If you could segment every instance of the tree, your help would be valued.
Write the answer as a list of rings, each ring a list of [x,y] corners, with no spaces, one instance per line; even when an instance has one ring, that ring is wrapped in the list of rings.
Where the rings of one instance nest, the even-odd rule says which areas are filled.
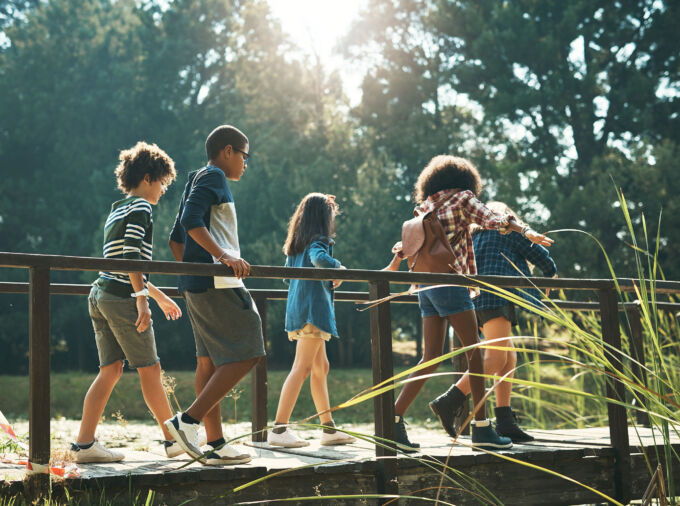
[[[363,14],[353,33],[354,54],[371,62],[364,84],[365,106],[377,79],[386,102],[393,108],[407,104],[409,96],[415,100],[408,110],[437,109],[443,97],[451,101],[459,100],[478,112],[482,125],[463,120],[456,128],[472,130],[479,142],[482,173],[491,176],[493,197],[506,201],[548,228],[583,228],[601,239],[618,266],[626,267],[625,250],[618,236],[624,228],[622,216],[615,208],[614,184],[621,186],[638,208],[654,206],[647,196],[636,192],[629,169],[641,144],[652,150],[666,139],[677,139],[678,95],[674,90],[678,82],[678,42],[671,32],[680,7],[676,3],[639,0],[627,2],[509,2],[500,0],[415,2],[407,0],[373,0]],[[560,235],[554,249],[563,274],[608,275],[605,262],[596,251],[583,256],[584,236]],[[400,97],[384,90],[398,90],[406,74],[418,83],[431,83],[429,97],[409,93]],[[419,61],[419,69],[407,59],[414,57]],[[373,125],[364,115],[362,125]],[[675,231],[663,231],[669,239]],[[646,165],[652,173],[658,166]]]

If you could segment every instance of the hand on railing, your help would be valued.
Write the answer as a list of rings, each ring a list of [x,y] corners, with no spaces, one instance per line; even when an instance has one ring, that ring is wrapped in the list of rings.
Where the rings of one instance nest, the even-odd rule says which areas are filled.
[[[241,279],[246,276],[250,273],[250,265],[248,262],[241,258],[234,257],[223,251],[223,254],[217,259],[219,262],[232,268],[235,276],[239,279]]]
[[[333,280],[332,283],[332,288],[335,289],[339,287],[342,284],[343,280]],[[341,269],[346,269],[346,267],[342,265],[338,268]]]

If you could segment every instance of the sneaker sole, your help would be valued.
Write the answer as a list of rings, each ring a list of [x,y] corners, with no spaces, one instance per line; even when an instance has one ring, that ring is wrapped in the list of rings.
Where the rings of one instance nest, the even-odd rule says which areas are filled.
[[[324,442],[319,443],[323,446],[333,446],[346,445],[354,443],[357,439],[353,438],[351,440],[347,439],[348,440],[338,440],[336,441]]]
[[[189,456],[196,459],[203,464],[206,464],[206,460],[202,452],[197,448],[188,442],[184,436],[184,433],[179,431],[174,425],[171,420],[168,420],[163,423],[169,433],[173,436],[175,440]]]
[[[223,458],[219,459],[209,459],[211,458],[206,459],[206,464],[214,466],[225,465],[236,465],[249,463],[253,458],[249,456],[244,456],[246,457],[242,457],[230,459]]]
[[[271,446],[286,448],[300,448],[305,447],[310,445],[311,444],[307,442],[299,443],[281,443],[269,442],[268,440],[268,444]]]
[[[472,447],[473,451],[491,450],[498,449],[508,449],[512,447],[514,443],[510,443],[505,445],[490,443],[478,443],[472,442]]]
[[[126,456],[123,456],[119,458],[96,458],[81,460],[76,459],[76,463],[80,464],[97,463],[111,463],[120,462],[124,460]]]

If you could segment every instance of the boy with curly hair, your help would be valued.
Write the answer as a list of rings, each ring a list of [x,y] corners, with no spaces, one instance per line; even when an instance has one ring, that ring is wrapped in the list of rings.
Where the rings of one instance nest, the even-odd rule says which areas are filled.
[[[167,456],[179,455],[182,451],[161,423],[172,415],[169,403],[161,382],[161,367],[157,353],[148,300],[149,295],[157,302],[167,319],[175,320],[182,316],[179,307],[166,295],[148,281],[148,274],[136,272],[100,272],[99,277],[93,284],[88,301],[100,363],[100,370],[85,396],[81,424],[77,441],[70,446],[78,463],[115,462],[124,460],[124,454],[106,448],[95,439],[95,431],[111,393],[122,373],[125,359],[130,367],[138,370],[144,400],[163,430]],[[118,187],[126,195],[124,199],[114,202],[105,224],[103,253],[106,258],[152,260],[152,205],[157,204],[167,187],[176,177],[173,160],[156,145],[138,142],[135,146],[120,153],[120,162],[115,171]]]

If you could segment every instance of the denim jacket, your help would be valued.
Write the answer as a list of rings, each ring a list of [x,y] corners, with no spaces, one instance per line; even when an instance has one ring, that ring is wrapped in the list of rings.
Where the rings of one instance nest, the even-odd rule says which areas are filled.
[[[285,330],[289,332],[299,330],[309,323],[323,331],[337,337],[338,335],[334,313],[332,282],[328,281],[291,279],[287,281],[289,285],[286,309]],[[304,251],[294,256],[287,256],[285,267],[291,267],[339,268],[341,263],[332,257],[333,240],[325,237],[319,237],[311,242]]]

